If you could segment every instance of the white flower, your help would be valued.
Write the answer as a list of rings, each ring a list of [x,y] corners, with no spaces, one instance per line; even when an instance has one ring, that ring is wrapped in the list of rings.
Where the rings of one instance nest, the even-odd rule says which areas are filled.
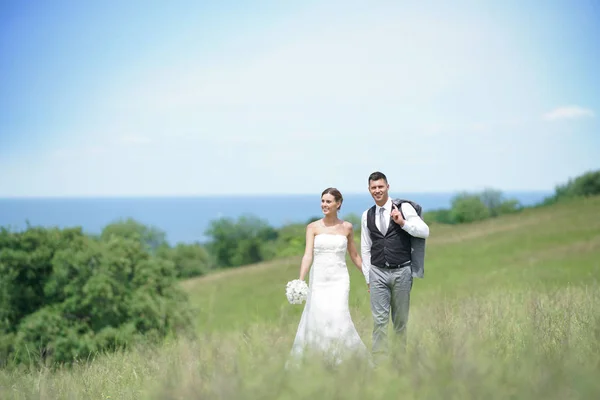
[[[308,292],[308,285],[302,280],[296,279],[287,283],[286,288],[286,296],[290,304],[301,304],[306,300]]]

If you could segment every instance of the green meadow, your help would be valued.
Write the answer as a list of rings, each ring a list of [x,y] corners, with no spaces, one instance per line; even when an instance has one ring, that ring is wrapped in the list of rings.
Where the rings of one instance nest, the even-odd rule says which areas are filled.
[[[334,368],[317,360],[296,371],[283,369],[303,307],[286,303],[285,283],[297,277],[301,255],[218,272],[181,282],[192,302],[196,336],[172,338],[160,346],[141,346],[80,361],[71,367],[55,369],[28,365],[0,371],[0,399],[510,399],[600,399],[600,197],[579,198],[473,223],[454,225],[431,224],[431,235],[427,243],[425,279],[416,279],[412,290],[407,352],[394,356],[375,370],[357,360]],[[371,344],[371,318],[365,280],[348,258],[351,280],[350,305],[353,319],[368,348]]]

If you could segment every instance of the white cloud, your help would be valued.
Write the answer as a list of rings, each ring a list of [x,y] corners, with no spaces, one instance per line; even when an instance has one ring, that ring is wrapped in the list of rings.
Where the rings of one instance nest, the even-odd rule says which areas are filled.
[[[592,110],[578,106],[572,105],[574,106],[567,106],[559,107],[555,109],[544,114],[543,118],[550,121],[556,120],[569,119],[577,119],[587,117],[593,117],[594,113]]]

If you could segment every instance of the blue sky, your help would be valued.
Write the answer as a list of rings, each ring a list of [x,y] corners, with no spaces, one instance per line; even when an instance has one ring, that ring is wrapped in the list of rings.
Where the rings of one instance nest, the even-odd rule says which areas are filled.
[[[600,43],[600,6],[593,1],[519,1],[335,2],[285,2],[115,1],[93,2],[59,1],[3,1],[0,10],[0,196],[112,196],[303,193],[320,193],[325,187],[336,186],[345,193],[365,193],[369,173],[377,169],[386,173],[395,192],[423,192],[473,190],[490,187],[505,190],[546,190],[588,170],[600,168]]]

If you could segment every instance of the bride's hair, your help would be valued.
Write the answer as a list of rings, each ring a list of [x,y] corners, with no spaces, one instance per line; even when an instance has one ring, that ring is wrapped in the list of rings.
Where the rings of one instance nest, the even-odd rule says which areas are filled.
[[[341,193],[338,189],[331,187],[326,189],[322,192],[321,197],[323,197],[323,195],[328,194],[332,195],[339,204],[338,211],[340,210],[343,202],[343,197]]]

